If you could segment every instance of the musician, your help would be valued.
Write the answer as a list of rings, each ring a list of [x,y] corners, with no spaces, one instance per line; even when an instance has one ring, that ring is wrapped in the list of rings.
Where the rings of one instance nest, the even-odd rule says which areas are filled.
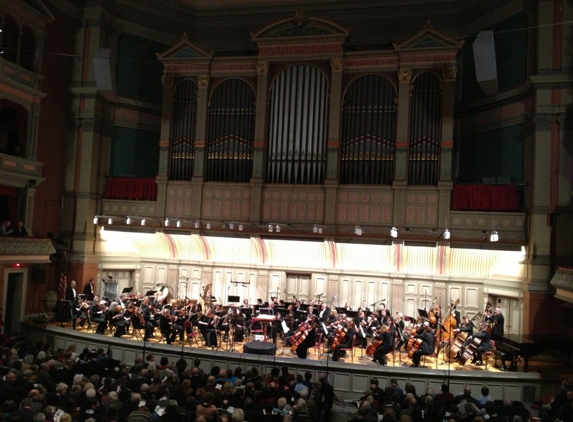
[[[244,314],[241,313],[241,309],[240,308],[236,308],[234,312],[234,320],[235,324],[234,337],[234,341],[237,342],[242,342],[244,337],[245,328],[245,322],[246,318]]]
[[[107,318],[111,327],[116,327],[115,334],[114,332],[114,337],[120,337],[125,334],[126,330],[126,323],[124,319],[125,310],[119,306],[117,302],[112,302],[109,309]]]
[[[351,311],[352,309],[352,308],[347,301],[344,306],[344,309],[348,311]]]
[[[358,315],[354,319],[354,323],[357,328],[356,333],[357,338],[356,343],[362,348],[366,348],[367,344],[367,338],[372,336],[372,334],[367,332],[368,320],[365,315],[364,311],[359,311]]]
[[[159,324],[155,317],[155,310],[154,306],[149,303],[150,301],[149,297],[146,297],[142,302],[140,310],[140,314],[142,315],[145,322],[145,335],[144,340],[148,340],[150,338],[154,336],[154,331],[155,327],[159,325]]]
[[[494,310],[492,315],[488,319],[488,321],[491,325],[491,336],[494,340],[498,337],[504,337],[504,317],[499,307]]]
[[[405,323],[404,322],[403,318],[403,314],[399,312],[396,312],[396,316],[394,320],[394,326],[396,330],[397,343],[395,349],[399,351],[401,347],[405,344],[407,340],[404,334]]]
[[[319,322],[324,323],[325,323],[328,318],[329,318],[331,310],[327,306],[325,302],[321,302],[320,309],[318,313],[318,318]]]
[[[83,328],[86,321],[88,322],[88,328],[91,327],[89,318],[89,314],[90,306],[87,300],[79,298],[76,306],[72,306],[72,310],[73,314],[72,321],[73,328],[75,331],[76,327],[77,319],[81,319],[80,326]]]
[[[482,357],[482,353],[486,352],[491,351],[492,348],[490,340],[490,336],[487,327],[487,323],[482,322],[480,325],[480,332],[472,336],[476,339],[481,339],[480,343],[476,348],[474,353],[474,357],[471,363],[479,366],[483,365]]]
[[[167,344],[172,344],[176,338],[177,332],[173,325],[172,321],[172,317],[169,309],[162,309],[161,316],[159,322],[160,331],[163,336],[165,336]]]
[[[248,299],[244,299],[242,303],[241,308],[250,308],[249,300]]]
[[[353,344],[354,338],[356,334],[356,331],[353,319],[348,318],[347,321],[346,338],[345,336],[344,342],[337,345],[334,350],[332,360],[334,361],[338,361],[340,357],[344,357],[346,351],[341,351],[342,348],[350,348]]]
[[[313,317],[306,325],[306,329],[304,330],[304,334],[306,335],[305,339],[297,346],[296,351],[298,358],[303,359],[307,359],[308,349],[316,344],[316,325]]]
[[[414,337],[422,340],[422,343],[418,350],[414,351],[412,355],[412,359],[413,363],[410,367],[419,367],[422,355],[431,355],[434,350],[434,345],[435,339],[434,335],[433,330],[427,321],[423,324],[423,332]]]
[[[72,304],[76,304],[77,295],[75,287],[76,287],[76,281],[71,279],[70,284],[66,290],[65,296],[65,300]]]
[[[209,308],[206,313],[202,315],[198,322],[198,327],[204,338],[206,346],[214,349],[217,345],[217,337],[215,327],[213,323],[216,317]]]
[[[96,334],[103,334],[107,328],[108,321],[107,316],[106,301],[102,300],[98,302],[97,297],[95,297],[92,306],[91,313],[91,321],[97,324]]]
[[[367,305],[367,303],[366,301],[362,301],[361,307],[359,308],[359,312],[360,311],[364,312],[365,315],[368,315],[370,311],[370,310]]]
[[[376,340],[383,342],[376,349],[374,353],[373,362],[377,362],[384,366],[387,365],[387,361],[385,357],[392,349],[393,343],[393,338],[390,332],[390,327],[386,325],[381,325],[378,335]]]
[[[135,307],[133,312],[130,317],[131,321],[131,324],[134,330],[137,329],[137,330],[141,329],[145,330],[144,339],[146,342],[149,338],[148,327],[140,308]]]
[[[85,299],[91,302],[94,298],[95,292],[95,280],[94,278],[90,278],[88,282],[89,283],[85,285],[83,289],[83,294],[85,295]]]

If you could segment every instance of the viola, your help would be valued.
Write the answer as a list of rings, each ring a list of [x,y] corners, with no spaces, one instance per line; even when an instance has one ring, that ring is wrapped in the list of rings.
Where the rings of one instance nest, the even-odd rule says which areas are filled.
[[[366,356],[371,356],[374,354],[378,347],[382,345],[383,341],[381,340],[373,340],[371,344],[367,347],[366,352]]]

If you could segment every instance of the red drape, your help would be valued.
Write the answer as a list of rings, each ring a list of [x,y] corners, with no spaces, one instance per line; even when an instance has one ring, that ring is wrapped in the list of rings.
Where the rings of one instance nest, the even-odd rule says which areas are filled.
[[[520,211],[517,189],[516,185],[458,185],[454,187],[452,210],[475,211]]]
[[[106,188],[104,196],[107,199],[118,199],[141,200],[150,200],[155,201],[157,197],[157,186],[154,178],[136,178],[114,177],[107,177]]]

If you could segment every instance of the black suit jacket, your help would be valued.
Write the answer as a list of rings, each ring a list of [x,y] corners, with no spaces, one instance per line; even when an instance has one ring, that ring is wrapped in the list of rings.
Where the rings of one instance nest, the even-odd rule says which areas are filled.
[[[83,287],[83,294],[84,294],[86,299],[90,301],[93,300],[94,296],[94,291],[93,293],[92,288],[93,286],[89,283]]]

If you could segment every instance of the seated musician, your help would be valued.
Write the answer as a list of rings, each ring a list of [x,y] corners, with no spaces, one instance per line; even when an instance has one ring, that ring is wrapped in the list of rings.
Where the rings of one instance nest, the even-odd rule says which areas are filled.
[[[131,322],[131,326],[132,326],[134,330],[141,330],[139,329],[145,330],[144,340],[148,340],[148,332],[145,319],[144,318],[142,313],[141,312],[140,308],[136,307],[135,307],[133,312],[130,317]]]
[[[304,330],[304,334],[305,338],[300,342],[296,348],[296,353],[299,359],[307,359],[308,349],[314,346],[316,342],[316,325],[313,317],[305,324],[306,329]]]
[[[393,338],[390,333],[390,327],[386,325],[382,325],[379,330],[376,340],[381,341],[381,343],[376,349],[374,353],[373,362],[377,362],[384,366],[388,364],[385,356],[392,350],[393,342]]]
[[[93,303],[90,315],[91,315],[91,321],[97,324],[96,334],[104,334],[105,330],[107,329],[107,325],[108,321],[106,317],[107,311],[106,306],[106,302],[103,300],[99,301],[99,298],[96,297],[93,302]]]
[[[422,355],[431,355],[434,350],[434,345],[435,339],[433,330],[430,325],[427,320],[423,325],[423,332],[414,337],[423,341],[417,350],[413,352],[412,357],[413,363],[410,367],[419,367]]]
[[[204,338],[206,346],[214,349],[217,345],[217,337],[214,322],[216,323],[216,317],[209,308],[206,313],[202,315],[198,322],[198,327]]]
[[[73,329],[76,329],[77,320],[80,319],[80,327],[84,327],[86,320],[88,324],[88,328],[91,326],[89,318],[89,314],[90,306],[87,300],[83,300],[82,298],[79,298],[76,305],[72,306],[72,310],[73,314],[72,321]]]
[[[405,324],[403,318],[403,314],[399,312],[396,312],[396,316],[394,320],[394,326],[396,330],[397,343],[395,349],[400,352],[401,347],[405,344],[407,340],[404,332]]]
[[[125,309],[120,307],[117,302],[113,302],[110,306],[108,319],[110,327],[116,327],[115,334],[114,332],[114,337],[120,337],[125,334],[126,330],[126,324],[124,318]]]
[[[227,341],[229,337],[228,338],[230,328],[229,323],[229,318],[228,314],[223,316],[219,316],[217,320],[217,324],[215,328],[217,332],[223,332],[224,334],[222,340],[223,341]]]
[[[475,334],[473,337],[477,339],[481,339],[481,340],[474,353],[474,357],[471,364],[479,365],[483,365],[482,354],[485,352],[491,351],[492,348],[490,340],[490,336],[487,327],[487,323],[482,322],[480,325],[480,329],[479,333]]]
[[[178,331],[174,328],[171,314],[170,310],[166,308],[162,311],[159,323],[160,332],[166,339],[167,344],[172,344],[175,339]]]
[[[356,331],[353,319],[348,318],[347,321],[346,337],[345,337],[343,342],[335,346],[332,359],[334,361],[338,361],[340,357],[344,357],[347,352],[340,350],[345,348],[349,348],[352,346],[354,338],[356,334]]]

